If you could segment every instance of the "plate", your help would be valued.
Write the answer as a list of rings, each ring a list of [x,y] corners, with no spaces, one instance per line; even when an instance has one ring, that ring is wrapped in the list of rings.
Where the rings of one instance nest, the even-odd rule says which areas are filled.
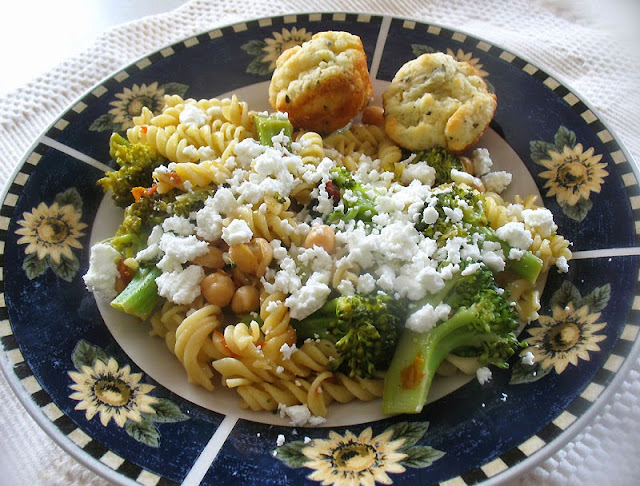
[[[2,370],[31,415],[64,449],[92,469],[117,484],[317,484],[437,484],[486,484],[507,481],[552,454],[586,425],[621,380],[637,352],[638,317],[635,308],[640,255],[636,240],[638,187],[629,155],[585,101],[543,70],[497,45],[448,28],[397,18],[365,14],[313,13],[253,20],[205,32],[148,55],[103,80],[72,105],[37,139],[6,186],[1,209],[3,298],[0,302],[0,336],[3,348]],[[324,30],[344,30],[362,37],[378,103],[380,94],[402,64],[422,53],[442,51],[472,63],[498,97],[498,111],[480,145],[488,147],[497,166],[515,174],[507,195],[534,193],[553,214],[562,234],[573,243],[574,258],[567,273],[549,271],[539,316],[523,332],[544,358],[532,368],[517,362],[510,371],[494,371],[492,380],[482,386],[476,379],[440,380],[421,415],[385,417],[379,413],[379,402],[339,405],[322,428],[292,427],[277,415],[242,411],[233,396],[209,393],[188,384],[182,368],[159,340],[148,337],[148,329],[112,313],[108,306],[98,305],[83,283],[91,244],[113,233],[120,214],[96,186],[97,179],[114,166],[107,152],[110,132],[126,130],[143,105],[157,112],[166,93],[199,99],[236,94],[254,110],[269,109],[266,90],[278,53]]]

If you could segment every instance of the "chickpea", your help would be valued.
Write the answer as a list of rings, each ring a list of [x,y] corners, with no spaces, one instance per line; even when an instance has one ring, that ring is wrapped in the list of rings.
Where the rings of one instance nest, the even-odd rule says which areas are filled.
[[[335,248],[335,232],[330,226],[324,225],[320,225],[312,228],[307,235],[304,242],[304,248],[311,248],[315,245],[323,248],[328,253],[332,253]]]
[[[363,110],[362,117],[362,124],[374,125],[378,126],[383,127],[385,122],[384,115],[384,111],[382,107],[376,106],[368,106]]]
[[[202,294],[208,303],[224,307],[230,303],[236,291],[236,288],[231,277],[221,270],[204,277],[200,284]]]
[[[237,314],[242,314],[257,310],[260,306],[259,297],[259,292],[254,286],[243,286],[238,288],[231,301],[231,310]]]
[[[194,259],[194,263],[203,267],[213,269],[220,269],[224,267],[225,263],[223,257],[223,251],[219,248],[213,245],[209,245],[209,249],[207,253],[198,257]]]

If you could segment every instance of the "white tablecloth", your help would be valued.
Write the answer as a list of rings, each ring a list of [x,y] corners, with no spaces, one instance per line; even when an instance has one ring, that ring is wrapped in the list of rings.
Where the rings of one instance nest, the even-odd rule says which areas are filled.
[[[77,97],[103,77],[144,54],[196,33],[241,20],[288,13],[318,11],[355,11],[386,14],[449,26],[504,47],[546,70],[569,86],[598,111],[628,149],[635,160],[640,161],[640,65],[638,51],[640,10],[635,0],[618,0],[606,3],[595,0],[388,0],[280,1],[192,0],[176,10],[119,26],[107,32],[81,54],[67,60],[51,71],[13,92],[0,98],[0,184],[4,184],[24,153],[42,130]],[[625,380],[587,428],[546,461],[522,475],[516,484],[579,484],[624,485],[640,484],[640,465],[636,452],[636,443],[640,434],[640,363],[635,363]],[[0,373],[0,394],[2,406],[0,417],[0,484],[23,485],[97,485],[106,483],[59,448],[33,421],[12,393],[4,376]]]

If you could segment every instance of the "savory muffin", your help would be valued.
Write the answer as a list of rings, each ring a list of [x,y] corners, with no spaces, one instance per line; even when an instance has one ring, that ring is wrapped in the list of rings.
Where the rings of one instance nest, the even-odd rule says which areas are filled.
[[[486,84],[470,63],[456,61],[452,56],[442,53],[423,54],[400,68],[383,95],[385,119],[385,131],[398,144],[410,150],[423,150],[438,145],[454,153],[461,153],[478,141],[488,126],[494,115],[497,105],[496,96],[488,92]]]
[[[367,67],[366,55],[359,37],[346,32],[329,31],[315,34],[309,41],[284,51],[277,60],[269,90],[269,101],[275,110],[288,113],[290,120],[295,127],[326,134],[343,127],[363,109],[372,95],[372,86]]]

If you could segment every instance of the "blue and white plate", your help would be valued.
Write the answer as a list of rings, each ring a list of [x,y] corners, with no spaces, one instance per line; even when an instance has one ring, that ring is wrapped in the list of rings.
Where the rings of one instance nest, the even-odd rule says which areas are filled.
[[[144,57],[102,81],[71,106],[38,139],[6,186],[0,212],[1,260],[0,338],[4,349],[3,371],[34,419],[71,455],[117,484],[324,484],[471,484],[509,480],[553,453],[588,423],[632,363],[637,351],[640,248],[637,243],[639,190],[631,158],[594,111],[579,96],[537,66],[489,42],[444,27],[382,16],[332,13],[295,15],[255,20],[202,33]],[[480,145],[488,147],[497,166],[515,174],[509,194],[539,194],[541,202],[553,212],[561,234],[574,243],[569,273],[549,272],[538,319],[524,331],[539,360],[534,367],[519,364],[509,371],[495,371],[491,382],[441,380],[420,415],[382,417],[379,402],[336,406],[324,428],[291,428],[276,415],[244,412],[233,395],[206,392],[188,384],[182,368],[160,339],[148,337],[148,328],[97,304],[82,282],[91,243],[113,233],[120,215],[95,183],[113,164],[107,152],[111,131],[125,131],[144,105],[157,113],[166,93],[192,98],[222,97],[234,92],[256,110],[268,109],[266,88],[280,51],[325,30],[346,30],[363,39],[377,99],[400,65],[424,52],[444,51],[473,64],[499,98],[496,116]]]

